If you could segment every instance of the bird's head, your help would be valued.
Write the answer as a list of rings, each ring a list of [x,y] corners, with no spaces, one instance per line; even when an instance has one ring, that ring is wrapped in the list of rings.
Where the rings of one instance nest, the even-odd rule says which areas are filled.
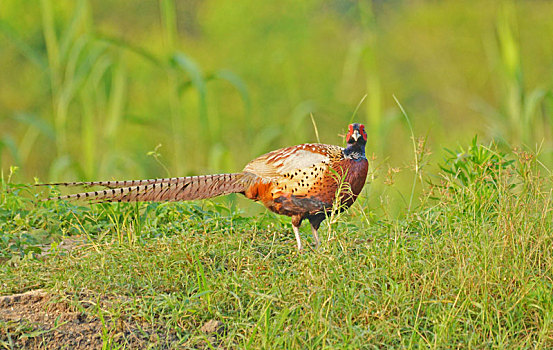
[[[364,147],[367,141],[367,134],[365,130],[364,124],[354,123],[350,124],[348,128],[348,132],[346,136],[346,140],[348,144],[358,144]]]

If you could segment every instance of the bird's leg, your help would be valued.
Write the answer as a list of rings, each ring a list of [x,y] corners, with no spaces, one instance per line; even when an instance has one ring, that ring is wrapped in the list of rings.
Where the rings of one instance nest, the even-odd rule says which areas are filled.
[[[316,228],[312,225],[311,224],[311,229],[315,243],[315,248],[318,249],[320,245],[320,241],[318,235],[317,228]]]
[[[299,227],[294,225],[293,224],[293,229],[297,243],[298,252],[299,251],[301,251],[303,249],[300,237],[299,231]]]
[[[319,248],[320,244],[320,242],[318,234],[318,230],[322,221],[323,221],[325,217],[324,214],[317,214],[319,215],[310,216],[309,219],[311,225],[311,229],[315,243],[315,249]]]
[[[294,215],[296,216],[292,216],[292,223],[293,229],[297,243],[298,251],[301,251],[303,247],[302,246],[299,230],[300,224],[301,226],[302,217],[298,215]]]

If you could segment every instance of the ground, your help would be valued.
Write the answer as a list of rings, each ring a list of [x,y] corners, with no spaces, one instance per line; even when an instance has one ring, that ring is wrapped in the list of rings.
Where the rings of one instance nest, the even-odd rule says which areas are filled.
[[[95,306],[86,295],[82,295],[78,300],[65,300],[40,289],[22,293],[0,297],[0,344],[7,348],[36,349],[102,349],[105,338],[102,333],[104,323],[111,323],[110,319],[100,319],[83,311]],[[160,348],[170,348],[177,345],[178,338],[174,334],[157,331],[147,324],[141,324],[134,322],[124,322],[119,319],[117,323],[118,332],[113,336],[111,341],[116,344],[123,344],[130,348],[145,348],[152,344],[164,344]],[[222,322],[215,320],[210,320],[201,327],[201,331],[207,335],[207,339],[211,345],[216,344],[216,335],[224,331],[224,326]],[[75,307],[76,302],[80,307]]]
[[[94,307],[94,303],[86,300],[86,296],[80,300],[69,302],[39,289],[23,293],[0,297],[0,321],[5,326],[1,333],[2,340],[9,347],[31,349],[41,349],[45,348],[58,349],[64,348],[71,349],[102,349],[103,339],[102,335],[103,323],[110,323],[109,319],[102,320],[97,317],[91,316],[74,306],[75,302],[79,303],[83,310]],[[165,336],[157,333],[146,325],[142,327],[135,323],[125,323],[119,320],[118,331],[112,339],[116,343],[123,343],[132,348],[144,348],[153,339]],[[163,343],[170,343],[177,338],[165,335],[167,339],[162,339]]]
[[[36,290],[18,294],[0,297],[0,320],[6,328],[2,332],[2,339],[11,347],[32,349],[45,348],[63,348],[82,349],[101,348],[102,344],[101,333],[101,321],[96,318],[89,317],[84,313],[77,311],[65,302],[57,302],[43,290]]]

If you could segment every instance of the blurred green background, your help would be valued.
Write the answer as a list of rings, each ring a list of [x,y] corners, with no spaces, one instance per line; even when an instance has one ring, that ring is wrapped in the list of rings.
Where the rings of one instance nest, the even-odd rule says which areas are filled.
[[[341,136],[352,119],[366,124],[369,132],[368,155],[372,157],[372,191],[378,192],[388,179],[389,168],[411,169],[414,157],[412,134],[394,96],[407,112],[415,137],[422,137],[437,160],[445,149],[468,143],[477,133],[480,141],[496,140],[500,145],[539,150],[544,164],[553,164],[553,96],[553,1],[380,1],[308,0],[252,1],[197,0],[121,1],[93,0],[5,0],[0,2],[0,160],[4,177],[13,164],[20,168],[15,177],[18,182],[54,181],[145,178],[239,171],[251,159],[270,150],[294,144],[317,141],[310,114],[317,124],[321,143],[344,144]]]

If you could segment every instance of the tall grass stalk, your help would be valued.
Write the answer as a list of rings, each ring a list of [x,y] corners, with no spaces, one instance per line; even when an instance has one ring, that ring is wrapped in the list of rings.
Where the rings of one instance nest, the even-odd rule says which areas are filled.
[[[65,134],[66,120],[67,115],[65,110],[61,105],[61,94],[60,89],[62,72],[60,67],[61,63],[59,46],[54,24],[54,17],[51,0],[41,0],[42,28],[46,46],[48,61],[48,69],[54,117],[54,124],[56,132],[56,143],[58,156],[65,154],[66,146],[66,138]]]
[[[313,115],[311,112],[310,116],[313,126],[317,142],[318,143],[320,143],[320,139],[318,129]]]
[[[366,114],[369,138],[369,146],[378,154],[382,154],[384,150],[386,139],[383,127],[382,92],[380,78],[380,72],[376,50],[377,31],[375,14],[373,8],[373,4],[366,2],[359,2],[358,4],[363,26],[364,40],[361,44],[363,48],[360,52],[362,54],[361,61],[366,78],[367,99],[366,108]]]
[[[175,170],[177,174],[180,174],[183,160],[183,145],[181,136],[182,134],[182,124],[184,121],[183,111],[180,105],[179,86],[179,81],[178,74],[174,69],[168,68],[166,72],[170,90],[169,102],[171,115],[172,142],[173,152],[173,162],[171,167]],[[164,37],[165,55],[165,61],[168,62],[175,51],[176,47],[177,30],[176,23],[176,13],[174,4],[172,0],[160,0],[159,3],[163,37]]]
[[[538,87],[530,91],[526,91],[518,34],[515,4],[510,2],[504,2],[498,14],[496,22],[497,52],[499,57],[498,62],[501,74],[501,95],[502,111],[498,114],[503,117],[502,123],[507,124],[507,141],[513,144],[523,144],[534,149],[533,143],[540,142],[542,137],[548,136],[548,133],[540,132],[541,126],[539,117],[544,99],[549,92],[545,89]],[[549,124],[551,128],[550,120],[544,119]]]
[[[412,204],[414,199],[417,180],[420,176],[419,172],[420,170],[419,157],[417,151],[417,146],[413,128],[412,127],[410,119],[405,111],[403,107],[398,100],[394,94],[393,96],[394,100],[400,109],[402,114],[404,117],[407,123],[411,137],[412,147],[413,145],[414,164],[414,168],[415,172],[413,176],[413,181],[412,183],[410,197],[409,196],[408,212],[411,212]]]

